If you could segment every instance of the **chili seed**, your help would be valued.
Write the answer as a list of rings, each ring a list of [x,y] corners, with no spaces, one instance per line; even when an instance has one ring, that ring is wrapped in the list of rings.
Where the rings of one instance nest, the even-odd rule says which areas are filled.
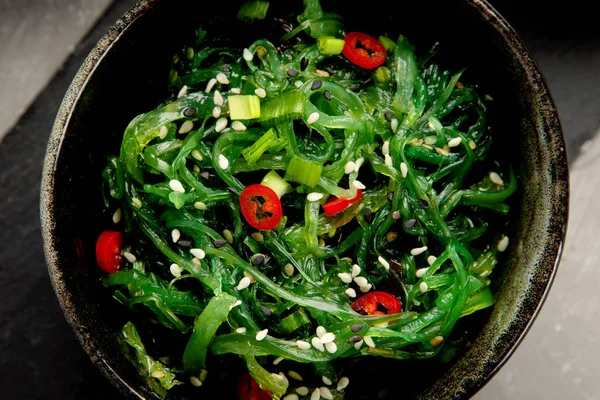
[[[223,239],[220,239],[213,241],[213,244],[215,248],[220,248],[227,244],[227,241]]]
[[[197,116],[197,113],[195,108],[191,107],[186,107],[183,111],[183,115],[186,117],[193,118]]]
[[[435,347],[441,345],[444,340],[444,337],[442,336],[436,336],[430,340],[430,344]]]
[[[326,100],[331,100],[332,97],[330,92],[329,90],[325,90],[323,94]]]
[[[386,110],[384,114],[385,118],[388,122],[391,122],[392,118],[392,114],[390,110]]]
[[[269,317],[272,315],[272,310],[269,308],[265,306],[261,306],[260,311],[261,309],[261,312],[264,316]]]
[[[348,339],[348,343],[352,344],[357,343],[363,339],[362,336],[358,335],[354,335],[356,336],[353,336]],[[362,326],[361,327],[362,329]]]
[[[265,256],[259,253],[252,256],[251,261],[252,265],[257,266],[258,266],[264,263],[265,259]]]
[[[392,213],[392,218],[395,220],[399,220],[401,218],[401,214],[397,210]]]
[[[317,90],[321,88],[322,86],[322,81],[319,79],[317,79],[312,83],[311,88],[313,90]]]
[[[385,237],[388,242],[392,242],[398,238],[398,233],[396,232],[391,231],[386,233]]]
[[[413,218],[408,220],[404,223],[405,228],[410,229],[414,228],[414,227],[416,224],[417,220]]]
[[[190,240],[180,240],[176,243],[181,247],[186,248],[191,248],[192,244],[192,241]]]
[[[307,68],[309,60],[307,58],[303,57],[302,56],[300,63],[300,67],[301,71],[303,71]]]
[[[251,236],[254,240],[258,242],[262,242],[264,239],[264,235],[262,233],[258,232],[255,232],[251,234]]]
[[[421,208],[425,209],[429,208],[429,203],[428,201],[423,199],[419,199],[419,203]]]
[[[297,71],[293,69],[289,69],[287,72],[288,76],[292,77],[296,77],[298,75],[298,71]]]
[[[365,222],[369,223],[373,223],[372,222],[374,218],[374,215],[371,209],[369,208],[367,208],[364,213],[364,218]]]
[[[362,329],[362,325],[360,324],[354,324],[353,326],[352,324],[351,331],[355,333],[360,331]]]
[[[284,268],[284,271],[287,276],[291,276],[294,274],[295,270],[294,266],[291,264],[286,264]]]
[[[332,75],[336,72],[330,67],[326,67],[325,70],[330,74]]]

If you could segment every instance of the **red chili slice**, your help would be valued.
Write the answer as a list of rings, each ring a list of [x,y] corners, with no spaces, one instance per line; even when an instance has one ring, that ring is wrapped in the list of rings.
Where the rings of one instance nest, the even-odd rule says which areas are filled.
[[[239,400],[272,400],[272,394],[268,391],[262,390],[259,385],[250,374],[251,373],[245,372],[238,380],[236,389],[236,393]]]
[[[362,192],[359,188],[355,197],[350,199],[344,199],[333,196],[330,197],[325,204],[322,205],[324,211],[327,216],[332,216],[339,213],[343,211],[355,203],[362,199]]]
[[[344,56],[353,63],[360,67],[367,69],[372,69],[380,66],[386,61],[386,50],[382,43],[373,37],[364,33],[354,32],[350,32],[344,38],[345,44],[343,50]]]
[[[113,273],[119,271],[121,263],[122,236],[120,232],[106,230],[100,235],[96,244],[96,257],[98,265],[102,270],[108,273]]]
[[[352,309],[363,315],[372,315],[395,314],[402,312],[402,306],[398,299],[394,296],[388,293],[380,291],[374,291],[364,295],[355,301],[352,305]]]
[[[282,217],[282,208],[281,203],[276,193],[269,187],[259,184],[254,184],[247,187],[240,195],[240,205],[242,213],[248,223],[255,228],[261,230],[270,230],[276,227],[279,223]]]

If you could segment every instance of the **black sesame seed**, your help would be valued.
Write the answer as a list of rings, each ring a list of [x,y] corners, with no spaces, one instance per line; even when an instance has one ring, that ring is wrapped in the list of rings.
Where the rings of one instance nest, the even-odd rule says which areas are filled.
[[[177,243],[180,247],[187,248],[191,248],[193,243],[192,242],[191,240],[181,240],[181,239],[177,241]]]
[[[384,114],[385,115],[385,119],[389,122],[391,122],[392,118],[392,114],[390,110],[386,110]]]
[[[227,241],[223,239],[220,239],[213,241],[213,244],[215,248],[220,248],[227,244]]]
[[[272,315],[272,310],[269,308],[265,306],[261,306],[260,310],[264,316],[269,317]]]
[[[289,69],[287,72],[288,76],[293,77],[294,77],[298,76],[299,72],[293,69]]]
[[[265,256],[261,254],[256,254],[252,256],[251,261],[252,265],[257,266],[261,265],[265,260]]]
[[[387,197],[389,201],[393,201],[394,194],[393,192],[389,192],[387,196]]]
[[[408,220],[407,220],[404,225],[406,229],[412,229],[416,224],[417,220],[413,218]]]
[[[330,92],[329,90],[325,90],[323,94],[326,100],[331,100],[332,97]]]
[[[336,72],[330,67],[326,67],[325,70],[331,75],[332,75]]]
[[[352,324],[351,331],[355,333],[360,331],[361,330],[363,326],[360,324],[354,324],[353,326]]]
[[[427,200],[421,199],[419,199],[419,201],[420,207],[424,209],[429,208],[429,204]]]
[[[316,79],[312,84],[311,89],[313,90],[317,90],[322,87],[322,81],[320,79]]]
[[[364,218],[365,222],[370,223],[373,221],[374,217],[374,215],[371,209],[369,208],[367,208],[364,213]]]
[[[192,118],[196,117],[197,115],[196,109],[195,109],[192,107],[187,107],[183,110],[183,114],[185,117]]]
[[[307,68],[309,60],[307,58],[303,57],[302,58],[300,63],[300,67],[301,71],[303,71]]]
[[[358,335],[354,335],[356,336],[353,336],[348,339],[348,343],[350,343],[352,344],[360,342],[362,340],[363,340],[362,336]]]

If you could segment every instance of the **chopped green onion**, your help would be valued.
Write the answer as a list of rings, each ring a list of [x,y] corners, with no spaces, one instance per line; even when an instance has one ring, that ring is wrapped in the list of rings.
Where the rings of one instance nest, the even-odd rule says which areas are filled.
[[[282,332],[288,334],[294,331],[303,326],[312,323],[306,312],[303,308],[300,308],[281,320],[281,321],[277,326]]]
[[[341,54],[343,50],[345,43],[343,39],[339,39],[331,36],[322,36],[317,39],[317,43],[318,49],[321,54],[328,55],[334,55]]]
[[[287,142],[284,138],[278,138],[275,131],[272,127],[262,136],[254,143],[250,146],[242,150],[242,155],[250,165],[256,163],[263,154],[268,150],[275,148],[279,148],[283,143],[284,147]]]
[[[290,91],[276,98],[274,98],[265,102],[261,105],[261,110],[260,121],[274,123],[284,120],[293,120],[301,118],[304,114],[305,110],[306,97],[304,93],[299,91]]]
[[[284,177],[285,181],[291,181],[312,187],[316,186],[321,176],[323,167],[320,163],[304,159],[297,156],[294,156],[290,161]]]
[[[396,45],[396,43],[391,39],[386,36],[379,36],[378,40],[380,41],[386,50],[386,51],[391,52],[395,49]]]
[[[246,1],[240,8],[237,15],[238,18],[242,19],[246,18],[251,19],[265,19],[269,5],[269,1],[256,1],[252,0],[250,1]]]
[[[228,97],[230,116],[231,120],[244,120],[253,119],[261,117],[261,106],[259,97],[254,95],[233,95]]]
[[[377,69],[374,74],[374,77],[377,82],[382,83],[386,83],[390,81],[391,79],[391,73],[389,69],[389,68],[383,66],[378,68]]]
[[[270,188],[276,193],[279,198],[280,198],[290,190],[291,186],[273,170],[266,174],[261,183],[261,184]]]

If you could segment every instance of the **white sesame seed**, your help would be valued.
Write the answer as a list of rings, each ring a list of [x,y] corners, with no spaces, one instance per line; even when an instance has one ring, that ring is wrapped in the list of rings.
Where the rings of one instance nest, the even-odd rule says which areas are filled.
[[[357,296],[355,289],[351,288],[349,288],[345,290],[345,292],[349,297],[354,298]]]
[[[315,72],[316,75],[324,77],[330,77],[330,76],[329,72],[318,69],[316,69]]]
[[[389,270],[390,269],[390,265],[388,261],[386,260],[381,256],[379,256],[378,259],[379,263],[387,270]]]
[[[314,192],[307,194],[307,200],[311,202],[315,202],[321,200],[324,196],[322,193]]]
[[[295,270],[294,266],[291,264],[286,264],[284,268],[284,272],[285,272],[287,276],[291,276],[294,274]]]
[[[188,90],[188,88],[185,84],[180,90],[178,93],[177,98],[180,98],[186,95]]]
[[[224,84],[229,84],[230,82],[228,78],[224,73],[221,72],[217,74],[216,79],[219,83]]]
[[[367,279],[365,277],[359,276],[354,278],[354,282],[360,287],[362,286],[366,286],[368,283]]]
[[[436,261],[437,257],[430,255],[427,259],[428,264],[431,265]]]
[[[416,276],[417,278],[421,278],[428,270],[430,268],[426,267],[425,268],[421,268],[416,271]]]
[[[171,235],[173,243],[176,243],[179,239],[181,235],[180,231],[178,229],[174,229],[171,231]]]
[[[356,350],[360,350],[360,347],[361,349],[363,342],[364,344],[364,340],[361,339],[360,341],[354,344],[354,346]]]
[[[309,124],[312,124],[319,120],[320,115],[318,112],[314,112],[310,114],[306,122]]]
[[[226,128],[228,124],[228,122],[227,118],[223,117],[217,120],[215,126],[215,130],[217,133],[220,132]]]
[[[195,257],[193,257],[192,260],[193,263],[199,266],[202,266],[200,259],[199,259]]]
[[[213,98],[214,104],[217,106],[223,106],[224,102],[223,96],[221,94],[217,89],[214,93]]]
[[[266,93],[265,89],[261,88],[256,88],[254,92],[257,96],[261,98],[265,98],[266,97]]]
[[[326,343],[325,346],[326,349],[329,353],[334,354],[336,351],[337,353],[337,346],[335,342],[328,342],[330,343]]]
[[[385,154],[384,157],[384,161],[385,165],[391,168],[392,166],[393,168],[393,161],[390,155],[389,154]]]
[[[259,331],[256,335],[256,337],[255,337],[257,341],[261,341],[265,339],[268,333],[268,329],[266,329]]]
[[[495,100],[488,94],[485,94],[483,98],[485,101],[489,101],[490,102]]]
[[[214,86],[217,82],[218,81],[214,78],[212,79],[210,79],[205,90],[206,93],[210,93]]]
[[[415,248],[411,249],[410,253],[412,254],[410,255],[416,256],[421,254],[427,250],[429,248],[426,246],[422,246],[424,247]]]
[[[198,387],[202,386],[202,382],[199,378],[195,376],[191,376],[190,378],[190,382],[193,386]]]
[[[302,86],[303,84],[303,82],[299,80],[296,80],[294,83],[295,87],[298,88]]]
[[[206,369],[202,369],[199,375],[200,380],[204,382],[206,379],[208,372]]]
[[[374,327],[381,328],[387,328],[389,325],[390,324],[386,321],[378,323],[377,323],[373,325]]]
[[[276,375],[284,384],[285,387],[288,387],[289,385],[289,381],[285,375],[284,376],[283,372],[280,372],[280,373]]]
[[[195,257],[201,260],[205,258],[206,254],[205,254],[204,250],[198,248],[194,248],[190,250],[190,253]]]
[[[336,390],[340,391],[346,388],[349,384],[349,378],[345,377],[341,377],[338,382]]]
[[[132,202],[133,204],[136,208],[140,208],[142,207],[142,203],[140,199],[136,198],[132,198]]]
[[[421,282],[421,285],[420,283],[419,288],[420,292],[424,293],[427,292],[428,288],[428,286],[426,282]]]
[[[242,290],[246,288],[250,285],[251,281],[250,278],[246,277],[243,277],[239,282],[236,288],[238,290]]]
[[[182,269],[181,268],[178,264],[174,263],[170,265],[170,270],[171,274],[175,277],[177,277],[181,276]]]
[[[311,340],[311,342],[312,346],[322,352],[325,351],[324,345],[322,344],[321,340],[317,337],[313,337]]]
[[[355,161],[355,171],[353,172],[358,173],[360,169],[360,168],[364,162],[364,158],[362,156]]]
[[[499,242],[497,246],[498,251],[503,252],[507,249],[509,243],[509,239],[508,236],[503,236],[501,240]]]
[[[181,126],[178,132],[180,134],[185,134],[189,132],[193,129],[193,122],[189,120],[186,120]]]
[[[376,347],[376,346],[371,336],[364,336],[363,338],[364,342],[367,346],[372,348]]]
[[[353,278],[357,276],[361,273],[361,267],[356,264],[355,263],[352,267],[352,270],[351,275]]]
[[[232,309],[242,304],[242,301],[238,299],[239,300],[237,300],[231,305],[230,309]]]
[[[359,289],[362,293],[366,293],[372,288],[372,284],[369,283],[369,284],[362,286],[359,287]]]
[[[112,220],[114,224],[115,224],[119,223],[122,217],[122,212],[121,208],[118,208],[114,213],[112,217]]]
[[[461,137],[457,137],[448,141],[448,146],[452,148],[452,147],[456,147],[459,146],[462,140],[462,138]]]
[[[291,370],[287,373],[289,377],[298,381],[303,381],[303,379],[301,375],[298,372]]]
[[[165,375],[164,372],[160,371],[156,370],[158,371],[153,371],[151,374],[151,376],[155,378],[160,379],[164,378]]]
[[[389,148],[390,144],[389,141],[385,141],[382,146],[382,153],[384,156],[388,154],[389,154]]]
[[[338,273],[338,276],[344,283],[348,284],[352,282],[352,278],[351,274],[347,273]]]
[[[392,118],[391,124],[391,128],[394,133],[395,133],[398,128],[398,122],[399,124],[398,120],[394,118],[393,120]]]
[[[407,177],[408,169],[407,165],[403,162],[400,164],[400,168],[403,179]]]
[[[235,330],[236,332],[237,333],[242,334],[246,333],[247,329],[248,328],[241,326],[243,327],[240,327]]]
[[[213,118],[219,118],[221,114],[221,108],[219,106],[215,106],[212,111],[212,114]]]
[[[326,387],[321,387],[320,390],[320,397],[326,400],[332,400],[334,399],[333,395],[330,390]]]
[[[282,361],[285,359],[283,357],[279,357],[277,358],[273,361],[273,365],[277,365]]]
[[[322,338],[325,333],[327,333],[327,330],[322,326],[318,326],[316,329],[316,333],[317,337]],[[324,343],[323,341],[322,343]]]
[[[247,61],[249,62],[253,60],[253,54],[249,49],[245,48],[244,47],[243,54],[243,58]]]
[[[311,400],[320,400],[321,396],[320,390],[321,389],[317,388],[312,392],[310,399]]]
[[[161,139],[165,139],[168,133],[168,129],[164,124],[160,129],[159,134],[159,138]]]
[[[241,89],[239,88],[232,88],[231,91],[232,94],[241,94]]]
[[[131,263],[135,263],[137,259],[136,260],[136,256],[129,252],[125,251],[124,253],[123,251],[123,256]]]
[[[352,183],[352,184],[354,188],[363,190],[367,188],[366,187],[364,184],[357,180],[354,180]]]
[[[246,126],[240,121],[236,121],[233,121],[231,126],[233,130],[238,131],[244,131],[246,130]]]
[[[285,400],[299,400],[299,397],[295,394],[290,394],[286,396],[282,399]]]
[[[308,388],[304,386],[302,386],[295,389],[298,394],[302,396],[306,396],[309,392]]]
[[[476,149],[476,145],[474,141],[471,140],[470,139],[468,144],[471,150],[475,150]]]
[[[353,161],[350,161],[346,163],[344,169],[345,174],[349,174],[353,172],[354,172],[356,165]]]
[[[197,175],[201,172],[201,170],[199,166],[198,165],[194,165],[193,168],[193,173]]]
[[[171,181],[170,179],[169,185],[170,187],[174,192],[185,193],[185,188],[184,190],[183,186],[179,180],[173,179]]]
[[[296,343],[297,347],[302,350],[306,350],[310,349],[311,345],[308,342],[300,340],[297,340]]]
[[[503,185],[504,182],[503,181],[499,174],[495,172],[491,172],[489,176],[491,181],[495,184],[498,185]]]
[[[229,166],[229,161],[223,154],[219,154],[218,159],[218,164],[220,168],[224,170],[228,168]]]
[[[323,344],[327,344],[332,342],[334,341],[336,337],[334,333],[330,332],[326,332],[320,337],[321,341]]]
[[[207,208],[206,204],[200,201],[194,203],[194,207],[199,210],[205,210]]]

